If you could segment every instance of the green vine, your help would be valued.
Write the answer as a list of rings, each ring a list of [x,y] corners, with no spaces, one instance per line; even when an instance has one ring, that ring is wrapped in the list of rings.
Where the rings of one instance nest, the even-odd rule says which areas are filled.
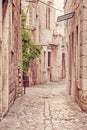
[[[22,54],[23,58],[22,56],[23,68],[23,73],[27,73],[26,72],[28,69],[31,62],[41,54],[42,47],[38,45],[36,45],[36,43],[32,41],[29,34],[29,30],[25,28],[26,16],[24,12],[22,12]]]

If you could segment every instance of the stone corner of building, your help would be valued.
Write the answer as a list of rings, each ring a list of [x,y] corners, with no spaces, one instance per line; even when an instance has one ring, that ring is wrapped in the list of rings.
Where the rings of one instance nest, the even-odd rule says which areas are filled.
[[[79,98],[76,98],[76,101],[80,107],[83,111],[87,112],[87,91],[85,92],[81,92],[83,93],[79,94]]]

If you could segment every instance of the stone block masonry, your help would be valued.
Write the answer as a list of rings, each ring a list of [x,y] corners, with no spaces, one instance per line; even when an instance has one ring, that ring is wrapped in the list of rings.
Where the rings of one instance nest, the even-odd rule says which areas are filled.
[[[69,87],[70,93],[74,101],[75,100],[76,100],[80,106],[84,111],[87,111],[87,78],[87,45],[87,15],[86,0],[81,1],[79,0],[78,1],[72,0],[71,1],[67,0],[66,2],[65,0],[65,13],[74,12],[75,12],[75,16],[71,19],[70,18],[69,22],[67,21],[66,20],[66,24],[68,24],[68,26],[65,25],[65,32],[66,42],[68,42],[69,48],[68,54],[70,55],[69,59],[69,71],[68,69],[69,74],[70,74],[68,78],[69,80]]]
[[[22,2],[22,8],[26,14],[26,20],[26,24],[29,23],[30,35],[32,40],[37,44],[42,46],[42,52],[40,56],[32,62],[31,66],[30,66],[28,75],[29,77],[29,85],[32,86],[32,84],[40,84],[46,82],[53,81],[57,81],[61,79],[62,75],[62,63],[59,62],[62,61],[62,54],[61,47],[60,47],[63,42],[62,37],[61,38],[60,45],[58,45],[59,37],[56,39],[56,43],[53,36],[54,32],[55,29],[56,31],[55,13],[55,9],[54,9],[49,6],[53,6],[53,3],[51,3],[55,1],[43,0],[41,1],[43,2],[37,1],[32,2],[26,3],[28,2]],[[29,11],[26,13],[26,11],[25,11],[28,7],[29,5]],[[47,7],[44,3],[44,2],[48,4],[50,5],[48,6]],[[28,14],[29,12],[29,16]]]
[[[22,94],[22,48],[21,31],[21,22],[20,5],[20,0],[13,0],[12,3],[9,1],[4,1],[6,0],[2,1],[4,2],[0,1],[0,13],[3,15],[0,15],[0,116],[1,118],[5,115],[12,105],[17,97],[21,94]]]
[[[31,87],[27,88],[27,92],[26,95],[21,97],[22,98],[17,99],[15,103],[10,110],[8,114],[5,118],[0,124],[0,130],[86,130],[87,128],[87,113],[82,112],[82,111],[78,106],[76,103],[74,103],[70,97],[66,88],[67,88],[65,81],[61,81],[63,82],[49,83],[46,83],[42,85],[38,85]],[[19,105],[20,103],[20,107]]]

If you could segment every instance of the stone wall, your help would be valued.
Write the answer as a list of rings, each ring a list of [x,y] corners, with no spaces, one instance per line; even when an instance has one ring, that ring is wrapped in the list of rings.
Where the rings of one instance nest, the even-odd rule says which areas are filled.
[[[54,39],[53,38],[53,34],[55,29],[56,31],[55,13],[55,11],[54,9],[50,7],[45,5],[44,2],[52,6],[53,6],[53,1],[46,0],[42,0],[42,2],[38,1],[33,2],[29,2],[27,5],[27,2],[24,3],[24,5],[22,3],[22,7],[25,12],[26,9],[24,7],[25,4],[27,6],[25,7],[29,10],[29,14],[28,16],[26,12],[26,16],[26,22],[28,22],[27,20],[29,20],[30,35],[32,40],[36,42],[36,44],[41,45],[43,49],[42,50],[40,57],[36,59],[32,62],[31,67],[30,67],[28,72],[29,80],[29,85],[31,86],[35,84],[38,84],[51,81],[59,81],[62,77],[62,56],[61,45],[63,41],[62,42],[62,37],[59,41],[59,39],[56,39],[56,43]],[[29,8],[28,9],[28,4],[29,4]],[[48,23],[49,21],[49,25]]]
[[[13,96],[13,101],[17,96],[18,98],[19,93],[20,95],[22,91],[22,50],[21,45],[22,47],[21,38],[21,21],[20,10],[21,12],[20,7],[20,1],[16,2],[17,1],[13,1],[14,3],[14,7],[12,7],[12,12],[10,17],[13,16],[12,19],[11,23],[12,22],[13,22],[11,28],[11,34],[9,35],[12,35],[12,39],[10,40],[11,42],[10,41],[11,46],[9,48],[11,53],[10,54],[10,60],[9,58],[10,66],[9,72],[10,74],[10,83],[9,81],[10,85],[9,92],[10,93],[9,102],[10,103],[12,99]],[[13,77],[14,75],[14,79]]]
[[[30,3],[30,9],[29,7],[30,11],[30,32],[32,40],[34,40],[36,43],[37,44],[41,45],[43,49],[42,50],[41,56],[40,56],[38,60],[35,60],[35,63],[32,64],[36,64],[33,71],[37,73],[36,80],[36,84],[39,83],[43,83],[51,80],[50,75],[51,71],[51,67],[52,66],[48,67],[48,52],[53,50],[49,50],[48,48],[49,44],[53,44],[53,31],[55,28],[55,10],[51,8],[50,9],[50,15],[49,13],[50,19],[50,27],[48,30],[46,26],[47,19],[45,18],[47,18],[46,14],[47,6],[44,4],[40,2],[36,2],[34,3]],[[33,16],[34,18],[35,22],[34,24],[34,20],[32,24]],[[47,1],[42,1],[47,3],[49,1],[45,0]],[[35,14],[32,13],[34,13],[33,11],[35,10]],[[31,77],[30,78],[31,80]]]
[[[1,50],[0,53],[1,58],[0,59],[1,66],[0,69],[1,70],[0,77],[1,78],[0,83],[0,99],[1,117],[4,116],[9,109],[10,107],[14,102],[17,97],[22,94],[22,56],[21,33],[21,24],[20,7],[20,1],[16,1],[14,0],[12,4],[10,1],[4,1],[2,6],[2,2],[1,0],[0,7],[0,8],[2,15],[0,15],[0,40],[1,38],[0,46],[2,46],[0,50]],[[2,53],[2,57],[1,55]]]
[[[75,100],[76,100],[83,110],[87,110],[87,88],[86,69],[87,66],[86,61],[87,56],[86,49],[87,36],[86,35],[87,29],[86,25],[87,21],[86,11],[87,13],[86,4],[86,0],[80,1],[81,0],[75,1],[76,0],[71,1],[67,0],[65,3],[65,13],[74,12],[75,12],[75,14],[73,18],[65,22],[65,28],[66,40],[67,44],[69,47],[68,53],[69,55],[69,68],[68,73],[69,73],[68,77],[69,83],[69,90],[71,95],[74,101]]]
[[[0,34],[0,116],[1,118],[2,110],[2,1],[0,1],[0,31],[1,29]]]

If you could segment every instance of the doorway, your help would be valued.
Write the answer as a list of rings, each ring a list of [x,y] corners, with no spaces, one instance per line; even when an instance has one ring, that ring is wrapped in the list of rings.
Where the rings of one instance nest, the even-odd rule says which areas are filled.
[[[62,79],[66,78],[65,77],[66,72],[65,65],[65,53],[62,53]]]

